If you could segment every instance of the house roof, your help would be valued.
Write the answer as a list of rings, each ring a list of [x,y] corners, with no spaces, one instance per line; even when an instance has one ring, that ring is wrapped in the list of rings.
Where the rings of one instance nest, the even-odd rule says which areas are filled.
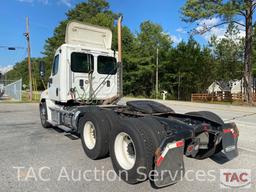
[[[229,87],[229,82],[221,81],[216,81],[213,83],[216,83],[219,87],[221,90],[222,91],[230,91],[231,89],[230,85]]]

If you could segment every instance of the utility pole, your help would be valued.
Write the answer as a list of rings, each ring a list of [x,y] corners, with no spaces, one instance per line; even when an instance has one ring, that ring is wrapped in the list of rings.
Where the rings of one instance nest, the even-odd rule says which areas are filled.
[[[159,71],[158,73],[159,59],[159,50],[157,46],[157,50],[156,65],[156,81],[155,90],[156,94],[155,92],[156,95],[155,96],[157,100],[158,93],[159,89],[158,91],[158,86],[159,82],[158,84],[159,78],[158,80],[159,76],[158,78],[159,73],[158,75]]]
[[[33,92],[32,83],[32,76],[31,61],[31,53],[30,40],[30,36],[29,21],[29,17],[26,17],[26,33],[24,34],[26,38],[27,42],[27,46],[28,60],[28,64],[29,80],[29,100],[32,101]]]

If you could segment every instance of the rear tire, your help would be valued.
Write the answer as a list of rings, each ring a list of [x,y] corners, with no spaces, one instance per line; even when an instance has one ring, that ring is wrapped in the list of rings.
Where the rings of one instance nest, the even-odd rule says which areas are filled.
[[[153,170],[155,167],[155,160],[156,162],[155,155],[156,151],[158,147],[160,147],[161,144],[166,137],[167,135],[167,133],[165,129],[161,123],[155,119],[154,118],[146,117],[142,117],[141,119],[140,117],[141,124],[145,126],[141,126],[150,136],[152,144],[153,144],[152,163],[151,169]],[[154,178],[155,179],[153,175],[152,174],[150,178],[149,178],[151,185],[153,188],[157,189],[160,188],[156,186],[154,182]]]
[[[142,128],[139,120],[135,118],[128,118],[122,120],[118,126],[112,131],[110,139],[110,149],[109,149],[113,167],[118,176],[120,176],[122,180],[130,184],[134,184],[145,181],[148,177],[149,172],[152,168],[153,160],[152,155],[154,152],[153,148],[152,141],[149,134]]]
[[[109,123],[105,115],[104,116],[104,111],[96,110],[95,111],[86,113],[85,114],[84,116],[80,118],[79,123],[79,127],[81,138],[82,146],[86,154],[89,158],[94,160],[97,159],[105,157],[109,154],[108,153],[110,127]]]
[[[51,128],[52,126],[48,121],[48,117],[46,104],[47,103],[44,102],[40,103],[40,108],[39,106],[40,110],[40,117],[41,123],[44,128]]]
[[[144,126],[141,127],[145,129],[145,130],[150,136],[154,144],[154,150],[155,150],[159,147],[161,143],[167,135],[167,133],[165,129],[161,123],[154,119],[149,117],[141,117],[143,118],[139,118],[139,119]]]
[[[104,114],[108,121],[110,126],[110,130],[115,129],[115,128],[118,124],[120,122],[120,118],[117,113],[112,110],[103,109],[101,110],[105,113]]]

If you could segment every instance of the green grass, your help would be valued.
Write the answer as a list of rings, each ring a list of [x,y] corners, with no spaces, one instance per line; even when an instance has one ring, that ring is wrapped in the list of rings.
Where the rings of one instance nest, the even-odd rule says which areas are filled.
[[[33,97],[31,102],[29,99],[29,92],[27,92],[23,91],[22,94],[22,101],[20,102],[25,103],[39,103],[40,97],[40,92],[33,92]]]
[[[15,104],[20,103],[39,103],[40,97],[40,92],[33,92],[33,98],[31,102],[29,99],[29,92],[23,91],[22,92],[22,99],[21,101],[11,100],[12,99],[6,100],[1,100],[0,104],[1,103],[6,103],[11,104],[11,103]]]

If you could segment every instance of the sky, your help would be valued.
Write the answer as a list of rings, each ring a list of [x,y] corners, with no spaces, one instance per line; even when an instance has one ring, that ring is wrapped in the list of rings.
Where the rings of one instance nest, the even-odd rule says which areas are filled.
[[[45,42],[45,40],[53,35],[54,28],[58,25],[58,23],[66,18],[65,13],[70,9],[74,7],[77,3],[82,2],[82,0],[1,0],[0,15],[0,23],[2,27],[0,29],[0,71],[4,72],[12,67],[15,63],[24,59],[27,55],[26,42],[24,35],[23,35],[26,29],[26,16],[29,16],[30,20],[31,44],[31,57],[38,57],[43,56],[42,53]],[[182,22],[180,10],[186,0],[108,0],[110,4],[110,8],[115,12],[123,13],[124,18],[124,25],[128,26],[135,33],[139,31],[140,23],[146,20],[150,20],[161,25],[166,33],[170,34],[173,41],[174,45],[183,40],[187,40],[188,36],[188,32],[191,28],[191,24]],[[202,36],[197,36],[196,39],[202,44],[206,44],[208,39],[213,33],[220,37],[224,35],[225,31],[225,25],[224,27],[215,29],[211,32]],[[15,51],[10,51],[3,46],[16,47],[20,47]],[[219,22],[216,20],[206,20],[205,23],[214,23]]]

